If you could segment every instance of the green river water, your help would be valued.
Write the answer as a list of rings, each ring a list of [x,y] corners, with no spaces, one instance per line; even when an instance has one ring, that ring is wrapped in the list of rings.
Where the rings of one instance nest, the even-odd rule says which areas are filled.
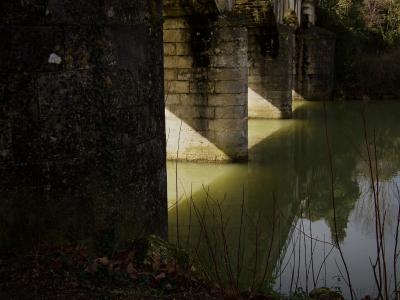
[[[228,164],[168,162],[169,236],[170,240],[190,249],[207,265],[209,273],[217,280],[226,281],[238,280],[244,289],[251,286],[270,287],[287,295],[299,287],[308,292],[316,286],[325,286],[341,289],[345,296],[349,297],[344,267],[337,248],[333,246],[336,232],[348,267],[354,291],[358,297],[377,293],[371,262],[376,262],[377,251],[374,201],[367,145],[369,145],[373,174],[384,231],[385,258],[388,290],[393,291],[395,239],[400,197],[396,189],[400,182],[400,103],[390,102],[337,102],[326,104],[326,119],[322,103],[297,103],[292,120],[249,120],[249,163]],[[327,123],[333,171],[333,186],[325,127]],[[334,219],[333,202],[335,205],[336,223]],[[332,186],[334,193],[334,203],[332,199]],[[364,126],[363,115],[367,121]]]

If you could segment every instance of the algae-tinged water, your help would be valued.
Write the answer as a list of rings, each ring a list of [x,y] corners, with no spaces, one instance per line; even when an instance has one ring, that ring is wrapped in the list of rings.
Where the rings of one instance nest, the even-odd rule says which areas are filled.
[[[335,227],[331,187],[331,176],[325,127],[326,120],[333,164],[337,233],[350,273],[352,284],[358,297],[376,293],[376,289],[371,264],[376,258],[375,219],[371,189],[371,179],[363,119],[365,115],[367,139],[373,157],[376,148],[379,184],[379,201],[385,220],[385,246],[388,282],[393,290],[393,258],[398,207],[400,199],[395,186],[400,184],[400,103],[390,102],[335,102],[326,104],[326,118],[322,103],[298,103],[292,120],[249,120],[249,163],[233,164],[178,163],[176,172],[176,163],[168,161],[169,236],[176,243],[178,233],[180,245],[191,249],[209,264],[209,272],[228,281],[240,274],[239,281],[244,288],[258,284],[265,275],[273,288],[286,294],[298,287],[310,291],[315,285],[340,288],[346,297],[350,297],[344,277],[345,273],[337,248],[333,248]]]

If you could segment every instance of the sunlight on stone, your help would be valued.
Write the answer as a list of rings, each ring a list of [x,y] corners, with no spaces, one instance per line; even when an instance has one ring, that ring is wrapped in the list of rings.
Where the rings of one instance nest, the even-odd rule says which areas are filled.
[[[180,160],[206,161],[210,161],[209,157],[213,157],[215,161],[231,160],[224,152],[223,152],[206,138],[196,131],[190,126],[168,110],[169,109],[165,109],[166,121],[167,156],[167,160],[176,159],[178,150],[178,143],[179,145],[179,151],[178,155]]]
[[[278,119],[283,117],[282,112],[265,98],[250,88],[248,90],[248,118],[265,118]]]

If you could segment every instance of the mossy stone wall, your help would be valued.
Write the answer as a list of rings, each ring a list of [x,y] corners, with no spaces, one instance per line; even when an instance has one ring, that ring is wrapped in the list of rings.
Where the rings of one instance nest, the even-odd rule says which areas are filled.
[[[99,246],[103,244],[122,244],[130,238],[149,233],[166,234],[167,215],[166,202],[165,141],[163,85],[162,0],[137,1],[119,0],[31,0],[25,1],[3,0],[0,5],[0,248],[34,247],[38,243],[51,243],[55,241],[82,241]]]

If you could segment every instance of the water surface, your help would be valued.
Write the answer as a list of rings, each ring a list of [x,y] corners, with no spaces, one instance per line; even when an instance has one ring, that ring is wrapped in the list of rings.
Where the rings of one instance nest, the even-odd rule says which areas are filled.
[[[371,166],[382,217],[384,221],[384,240],[388,290],[393,290],[395,240],[399,202],[397,187],[400,183],[400,103],[389,102],[347,103],[326,103],[326,117],[322,103],[298,103],[293,120],[249,120],[249,162],[244,164],[168,163],[169,225],[169,238],[192,250],[209,265],[209,272],[220,281],[238,281],[244,288],[259,285],[266,286],[265,278],[269,280],[271,287],[287,295],[300,287],[307,292],[317,286],[327,286],[341,289],[349,297],[344,266],[335,243],[336,235],[340,243],[349,271],[354,291],[358,297],[377,292],[371,263],[376,262],[377,252],[374,201],[371,182]]]

